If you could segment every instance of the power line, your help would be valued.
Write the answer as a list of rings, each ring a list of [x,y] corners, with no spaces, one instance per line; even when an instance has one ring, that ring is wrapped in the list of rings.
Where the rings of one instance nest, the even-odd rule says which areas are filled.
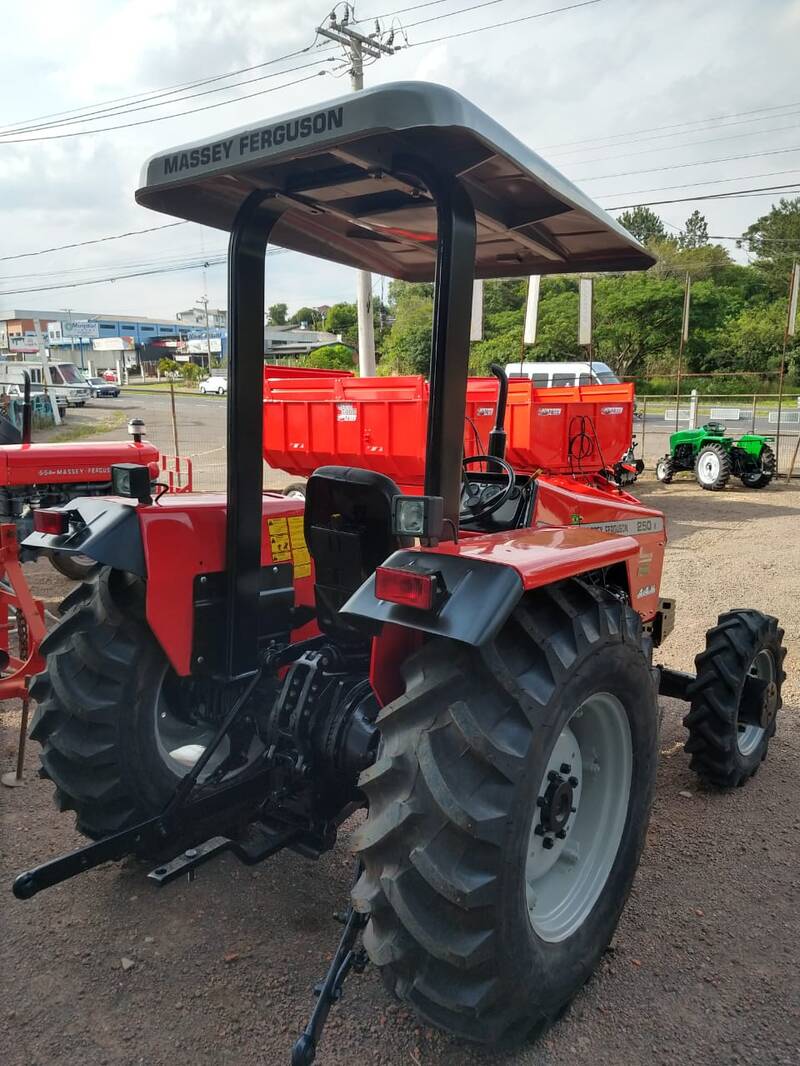
[[[764,157],[800,151],[800,145],[794,147],[740,155],[709,160],[705,160],[675,164],[626,172],[619,172],[603,175],[581,176],[573,180],[582,182],[600,180],[611,178],[653,173],[659,173],[665,171],[719,163]]]
[[[54,129],[88,121],[99,121],[104,118],[117,117],[155,108],[166,106],[187,100],[218,93],[278,77],[288,73],[320,66],[320,60],[303,64],[284,70],[274,72],[224,86],[209,89],[168,100],[143,103],[137,106],[123,109],[106,109],[107,113],[97,112],[97,117],[84,116],[79,119],[65,119],[36,126],[24,127],[8,132],[17,133],[36,132],[43,129]],[[3,140],[0,143],[16,143]],[[81,132],[101,132],[91,130]],[[246,98],[241,96],[234,99]],[[5,135],[0,134],[0,139]]]
[[[800,189],[800,183],[793,184],[765,187],[713,194],[707,194],[674,199],[642,202],[631,204],[604,207],[605,211],[628,210],[645,206],[655,206],[688,202],[746,197],[754,194],[758,195],[780,191]]]
[[[793,175],[800,173],[800,168],[748,175],[740,175],[729,178],[723,178],[706,181],[685,183],[668,186],[662,186],[640,190],[630,190],[616,193],[615,196],[638,195],[653,192],[669,191],[678,189],[691,188],[737,181],[755,179],[773,176]]]
[[[640,151],[618,153],[612,156],[570,161],[560,165],[576,166],[614,161],[620,159],[633,158],[648,154],[677,151],[683,148],[745,138],[760,136],[790,130],[794,131],[799,128],[796,122],[791,125],[737,133],[721,137],[708,138],[687,142],[651,148]]]
[[[470,35],[490,30],[502,28],[540,18],[553,14],[584,8],[603,2],[605,0],[584,0],[582,2],[548,10],[529,15],[455,33],[446,34],[440,37],[428,39],[407,44],[405,50],[429,44],[458,39]],[[419,24],[410,24],[407,29]]]
[[[169,115],[157,116],[142,120],[97,129],[57,134],[39,137],[0,140],[0,144],[29,143],[69,138],[140,126],[193,114],[240,102],[244,100],[268,94],[289,87],[309,81],[326,73],[323,69],[315,73],[256,92],[242,95],[232,100],[221,101]],[[281,73],[289,73],[292,71],[285,71]]]
[[[171,223],[97,238],[43,249],[4,256],[0,256],[0,262],[36,256],[49,253],[97,244],[120,239],[135,235],[139,235],[180,226],[187,225],[188,221],[178,221]]]
[[[722,121],[726,119],[792,108],[800,107],[800,101],[794,102],[724,115],[709,116],[673,124],[650,127],[626,131],[600,138],[590,138],[567,142],[561,142],[542,146],[543,150],[565,147],[572,145],[584,145],[599,140],[603,141],[645,133],[657,132],[663,130],[676,129],[683,126]]]
[[[111,110],[113,105],[128,102],[137,102],[158,96],[168,96],[182,90],[197,87],[226,79],[296,57],[309,51],[313,46],[314,42],[310,45],[264,62],[206,78],[184,83],[179,83],[167,88],[150,90],[141,93],[102,102],[98,105],[87,105],[91,107],[98,107],[104,110]],[[42,122],[47,119],[56,119],[68,115],[76,115],[82,113],[85,118],[100,112],[96,111],[86,111],[86,107],[46,114],[32,119],[26,120],[21,124],[0,127],[0,133],[20,133],[25,124]],[[81,121],[76,117],[75,122]]]

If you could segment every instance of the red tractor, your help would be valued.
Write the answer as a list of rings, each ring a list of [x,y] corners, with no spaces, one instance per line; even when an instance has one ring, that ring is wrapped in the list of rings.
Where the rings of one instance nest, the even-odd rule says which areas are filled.
[[[505,427],[516,413],[501,401],[485,454],[463,457],[472,278],[646,269],[654,260],[630,235],[559,174],[460,95],[430,84],[400,82],[154,156],[146,165],[137,201],[148,208],[229,232],[230,355],[227,495],[151,497],[149,471],[125,464],[113,469],[116,498],[85,498],[37,515],[32,548],[81,551],[103,567],[64,603],[64,617],[42,644],[47,666],[32,689],[38,704],[33,730],[61,809],[72,809],[91,844],[18,876],[13,891],[23,899],[93,866],[132,853],[159,861],[149,877],[163,884],[225,848],[252,864],[288,847],[312,859],[334,846],[339,826],[360,806],[368,811],[355,836],[356,874],[342,938],[291,1061],[311,1063],[323,1025],[348,973],[372,962],[393,992],[428,1022],[470,1041],[516,1040],[558,1018],[594,970],[616,927],[644,846],[658,757],[658,692],[686,700],[691,763],[705,781],[723,788],[741,785],[758,769],[774,731],[783,674],[782,632],[775,619],[750,608],[721,615],[691,676],[657,666],[652,656],[671,630],[674,604],[659,592],[666,535],[663,514],[643,505],[608,476],[601,426],[578,389],[564,435],[550,439],[562,405],[527,391],[540,408],[532,432],[560,472],[515,469],[507,457]],[[423,484],[411,495],[380,470],[323,464],[309,478],[305,500],[262,492],[264,254],[269,239],[281,246],[411,281],[436,282]],[[342,408],[339,440],[355,418]]]
[[[4,418],[0,448],[0,523],[14,523],[20,541],[33,531],[33,515],[36,509],[60,506],[75,498],[107,495],[111,489],[111,466],[120,463],[135,463],[148,469],[153,482],[157,481],[161,468],[159,451],[143,439],[144,423],[134,418],[129,424],[130,441],[109,442],[31,443],[31,418],[30,381],[26,379],[22,413],[22,430],[18,431]],[[80,553],[58,552],[48,554],[53,566],[66,577],[81,581],[97,569],[97,562]],[[28,561],[40,552],[23,547],[20,554],[21,561]]]

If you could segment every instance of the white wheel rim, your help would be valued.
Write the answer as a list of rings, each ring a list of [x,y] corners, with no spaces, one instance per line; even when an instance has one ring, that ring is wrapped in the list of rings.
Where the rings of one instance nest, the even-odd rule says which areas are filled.
[[[661,461],[658,464],[656,473],[659,480],[664,480],[666,476],[667,472],[667,467],[665,462]]]
[[[632,780],[633,746],[627,714],[619,699],[609,693],[596,693],[581,704],[556,740],[538,791],[537,806],[532,820],[525,869],[525,888],[528,913],[533,930],[543,941],[558,942],[567,939],[583,924],[605,888],[621,842],[627,818]],[[557,835],[545,827],[560,823],[566,812],[562,802],[555,811],[556,802],[570,795],[562,782],[571,782],[571,809]]]
[[[698,467],[698,472],[701,479],[704,483],[713,483],[718,479],[720,472],[720,459],[715,453],[709,452],[702,457]]]

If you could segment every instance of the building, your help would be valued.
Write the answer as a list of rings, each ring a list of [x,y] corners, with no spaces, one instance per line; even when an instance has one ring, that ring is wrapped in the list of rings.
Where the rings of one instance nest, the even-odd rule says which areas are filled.
[[[17,310],[0,311],[0,356],[15,352],[36,351],[40,346],[39,337],[41,333],[41,344],[49,348],[78,348],[81,339],[70,325],[84,321],[91,324],[83,341],[89,348],[93,338],[130,337],[136,346],[145,345],[160,337],[180,337],[187,329],[178,319],[157,319],[144,316],[120,316],[78,311],[52,310]]]
[[[192,326],[201,327],[206,327],[206,310],[202,307],[195,307],[184,311],[180,311],[175,315],[178,321]],[[207,312],[208,318],[208,327],[216,329],[225,329],[227,325],[227,311],[223,309],[213,309],[209,307]]]
[[[286,325],[270,325],[265,327],[265,357],[270,358],[278,358],[282,356],[293,356],[307,354],[314,349],[323,345],[334,344],[341,340],[337,335],[321,330],[304,329],[298,326],[288,324]]]

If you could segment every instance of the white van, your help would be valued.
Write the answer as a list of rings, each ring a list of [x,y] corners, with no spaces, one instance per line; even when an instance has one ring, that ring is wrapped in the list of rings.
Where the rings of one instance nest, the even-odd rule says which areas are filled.
[[[0,384],[23,384],[26,370],[30,376],[33,385],[44,385],[51,389],[55,389],[66,397],[69,406],[83,406],[91,397],[91,388],[82,371],[71,362],[60,362],[38,359],[32,359],[23,361],[10,361],[0,362]]]
[[[591,363],[587,362],[519,362],[507,364],[505,369],[509,379],[524,378],[531,380],[534,386],[542,388],[546,387],[620,383],[619,377],[604,363],[595,361]]]
[[[21,402],[24,398],[24,385],[14,382],[0,382],[0,396],[4,395]],[[68,400],[65,390],[58,388],[49,389],[49,394],[55,401],[61,417],[65,416]],[[31,383],[30,391],[32,402],[35,396],[43,396],[45,391],[44,385]]]

